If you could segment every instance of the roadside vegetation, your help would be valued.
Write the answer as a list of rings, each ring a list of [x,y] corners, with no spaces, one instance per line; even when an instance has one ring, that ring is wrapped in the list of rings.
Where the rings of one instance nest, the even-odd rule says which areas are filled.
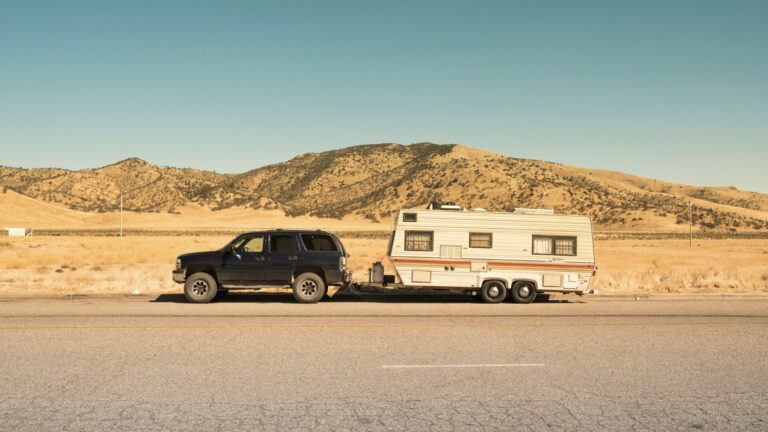
[[[200,235],[196,236],[141,236],[124,238],[99,236],[46,236],[0,240],[0,296],[72,295],[77,294],[130,294],[135,290],[145,293],[181,292],[181,287],[171,282],[170,275],[176,256],[182,253],[220,248],[231,239],[231,235]],[[685,239],[597,239],[596,250],[599,269],[593,287],[605,294],[681,293],[745,293],[768,292],[768,239],[695,239],[692,248]],[[358,280],[366,278],[368,268],[373,261],[382,260],[388,273],[393,271],[386,258],[388,237],[377,235],[347,234],[340,237],[350,253],[350,266]]]

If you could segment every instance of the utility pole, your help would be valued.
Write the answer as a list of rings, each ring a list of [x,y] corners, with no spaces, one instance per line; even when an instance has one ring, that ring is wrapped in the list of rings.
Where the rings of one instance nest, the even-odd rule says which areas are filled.
[[[692,203],[693,202],[689,201],[689,247],[692,247]]]

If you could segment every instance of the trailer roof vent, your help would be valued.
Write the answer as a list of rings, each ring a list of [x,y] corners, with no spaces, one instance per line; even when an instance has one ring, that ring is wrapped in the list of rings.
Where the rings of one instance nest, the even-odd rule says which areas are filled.
[[[515,213],[524,214],[548,214],[546,215],[554,214],[554,209],[547,209],[525,208],[516,208],[512,211]]]
[[[445,210],[460,211],[462,207],[453,202],[439,203],[441,202],[433,202],[428,205],[427,209],[432,210]]]

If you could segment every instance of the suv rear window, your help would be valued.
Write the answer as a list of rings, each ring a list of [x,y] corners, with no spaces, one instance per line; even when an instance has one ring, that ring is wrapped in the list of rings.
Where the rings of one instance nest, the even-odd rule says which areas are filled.
[[[337,245],[329,235],[321,234],[301,234],[301,239],[304,246],[307,251],[326,251],[337,252],[338,250]]]

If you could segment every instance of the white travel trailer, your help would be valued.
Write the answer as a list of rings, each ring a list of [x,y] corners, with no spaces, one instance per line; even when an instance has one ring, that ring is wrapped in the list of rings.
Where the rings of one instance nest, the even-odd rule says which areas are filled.
[[[389,257],[401,282],[396,283],[393,276],[384,277],[381,265],[377,263],[371,270],[370,283],[411,288],[432,288],[477,293],[486,302],[499,303],[509,295],[515,302],[530,303],[540,292],[554,292],[583,294],[589,292],[590,281],[596,270],[591,221],[587,216],[559,215],[548,209],[517,209],[512,212],[465,211],[432,206],[428,209],[400,210],[396,227],[390,242]]]

